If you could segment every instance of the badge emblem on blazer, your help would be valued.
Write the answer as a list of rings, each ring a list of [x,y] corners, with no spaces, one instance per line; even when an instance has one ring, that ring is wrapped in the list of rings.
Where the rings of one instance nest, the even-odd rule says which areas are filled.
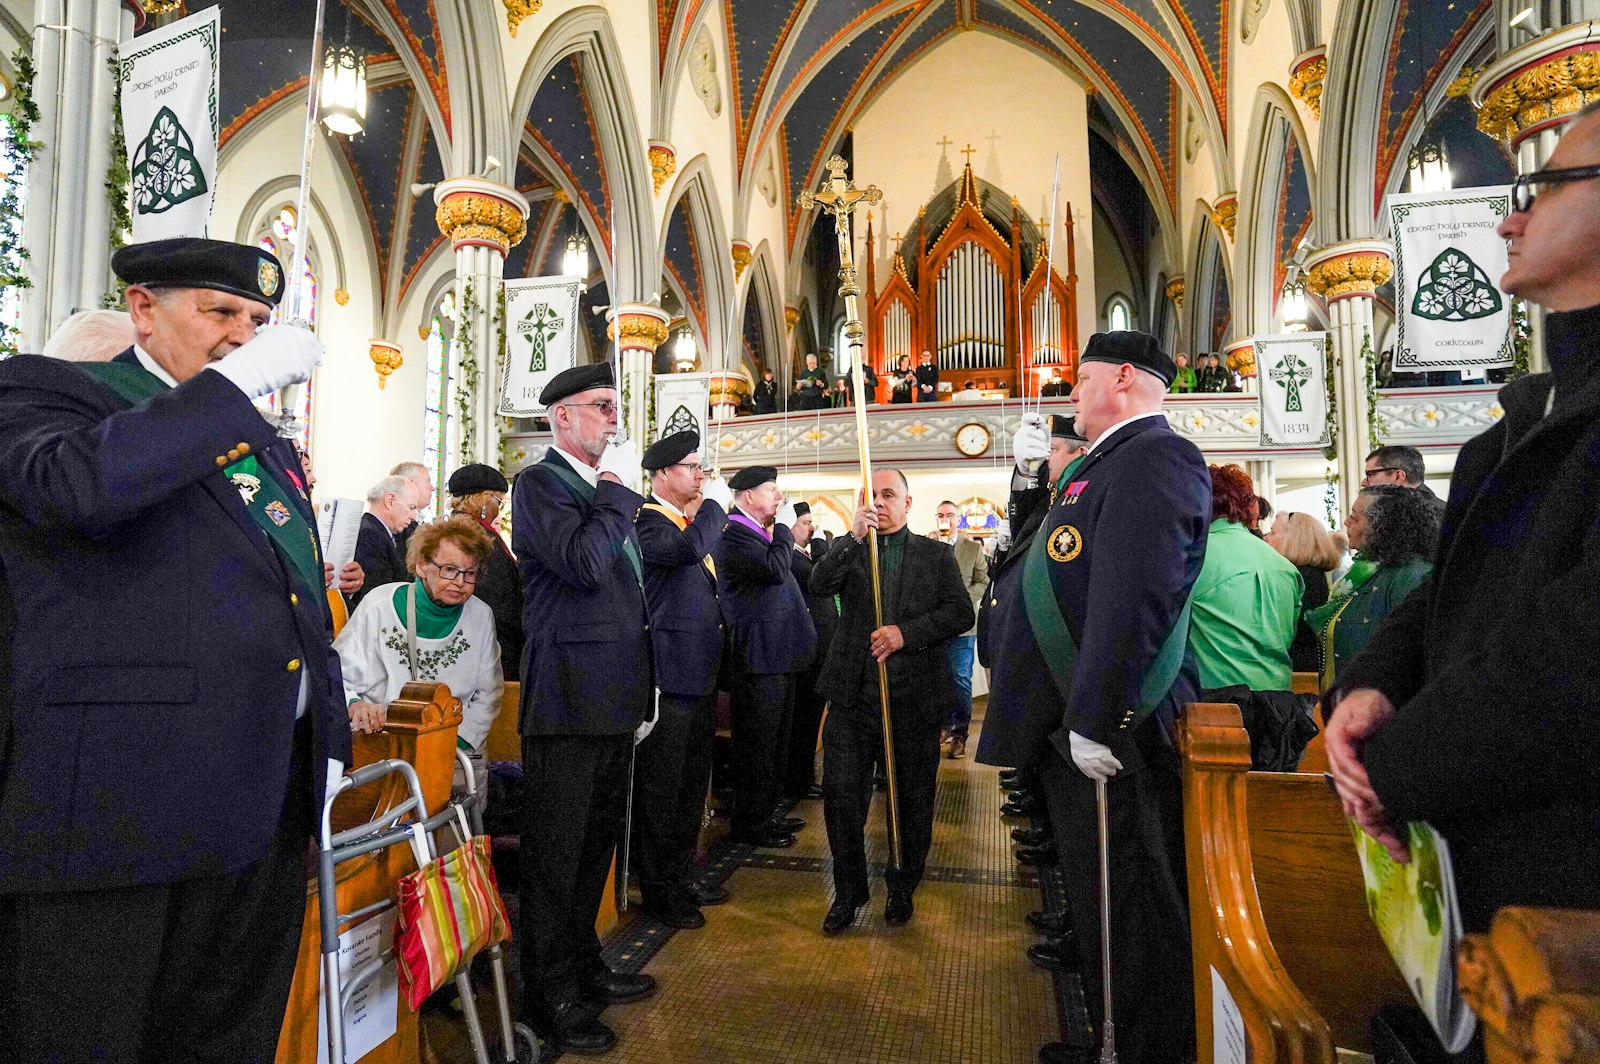
[[[253,505],[256,497],[261,488],[261,481],[253,475],[242,473],[234,473],[229,479],[239,492],[243,502],[247,507]]]
[[[1070,562],[1079,555],[1083,546],[1080,533],[1075,527],[1068,525],[1061,525],[1051,532],[1047,544],[1047,550],[1051,559],[1060,563]]]
[[[291,514],[287,507],[282,501],[275,500],[266,505],[265,512],[275,525],[282,527],[291,521]]]

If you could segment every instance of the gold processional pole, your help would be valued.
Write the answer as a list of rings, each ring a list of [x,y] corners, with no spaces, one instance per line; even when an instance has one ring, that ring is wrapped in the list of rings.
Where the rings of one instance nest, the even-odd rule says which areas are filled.
[[[882,192],[873,185],[861,190],[845,176],[848,164],[837,154],[826,163],[830,176],[821,191],[800,193],[799,208],[807,212],[818,205],[834,217],[840,257],[839,292],[846,302],[845,340],[851,353],[854,412],[862,477],[864,505],[872,503],[873,490],[864,383],[864,331],[858,304],[860,293],[853,258],[852,213],[860,201],[874,206],[881,201]],[[886,663],[877,662],[884,746],[884,765],[887,782],[888,830],[892,867],[898,870],[903,862],[899,821],[892,725]],[[884,626],[877,530],[869,529],[868,546],[876,628]]]

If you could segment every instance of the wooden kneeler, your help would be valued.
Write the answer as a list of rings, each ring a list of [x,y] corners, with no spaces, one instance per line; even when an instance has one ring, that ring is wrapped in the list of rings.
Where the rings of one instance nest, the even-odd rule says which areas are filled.
[[[1508,907],[1496,913],[1489,933],[1465,935],[1458,957],[1459,987],[1479,1018],[1489,1064],[1600,1064],[1600,912]]]

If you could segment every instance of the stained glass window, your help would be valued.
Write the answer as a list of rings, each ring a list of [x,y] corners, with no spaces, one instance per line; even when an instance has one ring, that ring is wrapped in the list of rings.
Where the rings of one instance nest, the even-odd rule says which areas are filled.
[[[283,205],[267,226],[267,231],[258,238],[258,247],[273,254],[286,270],[291,269],[299,234],[295,209],[290,205]],[[302,272],[303,312],[307,322],[314,331],[317,323],[318,285],[313,267],[308,255]],[[300,398],[296,412],[301,446],[309,448],[314,379],[298,389]],[[258,407],[275,418],[279,415],[280,404],[278,395],[270,395],[257,402]],[[271,312],[270,323],[280,322],[283,308],[281,304]]]

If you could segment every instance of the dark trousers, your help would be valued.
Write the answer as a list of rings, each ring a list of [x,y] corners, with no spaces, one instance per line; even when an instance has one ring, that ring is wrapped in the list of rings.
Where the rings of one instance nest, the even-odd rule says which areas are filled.
[[[634,799],[635,840],[632,864],[637,871],[645,903],[664,903],[689,877],[709,784],[714,729],[713,710],[715,692],[699,697],[662,693],[659,702],[660,716],[652,732],[637,748]]]
[[[163,884],[90,891],[0,896],[0,1058],[39,1064],[211,1064],[270,1064],[274,1059],[296,964],[305,910],[310,788],[306,772],[309,724],[297,734],[295,776],[286,808],[263,861],[240,872]]]
[[[793,797],[802,797],[815,782],[815,759],[825,700],[816,690],[819,671],[815,667],[797,675],[791,726],[788,734],[784,792]]]
[[[873,766],[884,757],[880,706],[876,698],[869,701],[860,699],[842,713],[836,705],[830,710],[823,730],[824,769],[823,774],[824,812],[837,896],[865,898],[869,889],[864,837],[873,793]],[[901,832],[902,865],[899,871],[887,870],[884,877],[890,889],[911,891],[920,883],[931,843],[934,803],[940,753],[938,720],[922,720],[912,707],[892,702],[896,794]]]
[[[536,1019],[548,1006],[578,998],[580,979],[602,966],[600,942],[594,927],[611,865],[623,828],[632,734],[596,736],[523,736],[522,844],[519,853],[519,937],[525,1014]]]
[[[1146,767],[1111,781],[1108,787],[1108,826],[1110,869],[1113,1004],[1118,1059],[1126,1064],[1165,1064],[1186,1059],[1193,1026],[1191,950],[1186,890],[1180,778],[1175,753],[1163,746],[1153,720],[1140,729]],[[1098,1031],[1103,1009],[1100,948],[1099,864],[1095,784],[1068,761],[1051,752],[1038,765],[1065,876],[1069,910],[1080,951],[1083,988],[1091,1022]]]
[[[781,793],[782,765],[779,752],[782,726],[793,696],[793,674],[740,674],[733,679],[730,691],[732,756],[734,783],[734,798],[730,827],[735,836],[748,836],[757,832],[775,810]]]

